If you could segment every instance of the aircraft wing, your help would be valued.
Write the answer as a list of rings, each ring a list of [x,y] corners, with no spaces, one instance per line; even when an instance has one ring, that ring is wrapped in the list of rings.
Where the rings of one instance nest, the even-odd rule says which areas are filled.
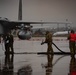
[[[10,21],[11,23],[24,24],[71,24],[67,22],[30,22],[18,21]]]
[[[18,35],[19,38],[23,40],[26,39],[30,39],[32,34],[31,35],[31,31],[28,30],[31,30],[32,26],[31,24],[38,24],[36,25],[41,24],[47,24],[45,25],[50,24],[50,25],[53,24],[69,24],[71,23],[63,22],[25,22],[21,20],[19,21],[11,21],[7,19],[0,19],[0,35],[5,35],[5,34],[13,29],[20,29],[17,35]]]
[[[38,24],[36,25],[41,24],[69,24],[71,23],[63,22],[30,22],[18,21],[9,21],[9,24],[13,26],[13,27],[16,26],[21,26],[19,25],[24,24],[30,26],[32,24],[36,24],[34,25]]]
[[[3,26],[11,28],[15,28],[16,26],[20,26],[22,24],[28,25],[33,24],[71,24],[67,22],[25,22],[21,20],[17,21],[9,21],[7,18],[3,19],[1,17],[0,22]]]

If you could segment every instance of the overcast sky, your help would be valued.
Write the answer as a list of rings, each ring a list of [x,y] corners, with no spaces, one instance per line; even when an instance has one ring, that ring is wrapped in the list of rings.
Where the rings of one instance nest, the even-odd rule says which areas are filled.
[[[41,21],[41,20],[46,22],[51,21],[66,22],[66,19],[68,19],[68,22],[72,22],[72,25],[70,26],[76,26],[76,0],[22,0],[22,4],[23,4],[22,8],[23,12],[23,19],[22,17],[23,21]],[[10,20],[18,20],[18,12],[19,0],[0,0],[0,16],[2,17],[6,17]]]

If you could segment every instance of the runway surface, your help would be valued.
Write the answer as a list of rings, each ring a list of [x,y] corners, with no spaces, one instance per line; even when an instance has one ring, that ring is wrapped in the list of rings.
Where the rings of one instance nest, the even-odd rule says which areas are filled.
[[[4,46],[3,44],[0,44],[0,75],[68,75],[69,72],[70,74],[70,68],[71,70],[70,66],[73,66],[71,65],[70,64],[72,59],[70,55],[52,55],[54,56],[50,55],[42,54],[38,54],[36,53],[43,52],[45,53],[47,50],[47,46],[46,44],[42,45],[40,45],[40,44],[44,38],[33,38],[30,40],[25,40],[25,41],[23,40],[15,39],[14,46],[14,50],[15,54],[13,55],[10,54],[10,55],[5,56],[4,51],[5,51]],[[66,41],[66,38],[61,38],[60,40],[60,36],[59,38],[53,38],[53,41],[62,51],[69,52],[68,41]],[[54,52],[60,52],[54,47],[53,45]],[[26,52],[25,54],[21,54],[22,53],[23,53]],[[19,52],[20,54],[18,54]],[[73,60],[72,62],[74,62]],[[73,65],[74,66],[74,63]]]

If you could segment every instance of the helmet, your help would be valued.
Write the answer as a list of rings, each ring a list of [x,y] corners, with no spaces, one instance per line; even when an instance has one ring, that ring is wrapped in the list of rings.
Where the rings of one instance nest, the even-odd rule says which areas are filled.
[[[74,30],[71,30],[71,33],[74,33]]]
[[[49,32],[50,31],[46,31],[46,36]]]

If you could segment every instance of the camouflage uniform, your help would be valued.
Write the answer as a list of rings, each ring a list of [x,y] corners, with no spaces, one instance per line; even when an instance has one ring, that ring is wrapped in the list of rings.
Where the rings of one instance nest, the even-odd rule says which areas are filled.
[[[11,50],[12,53],[14,53],[13,44],[14,40],[13,35],[9,35],[9,46]]]
[[[9,34],[8,34],[4,36],[6,37],[4,39],[5,43],[5,54],[8,53],[6,54],[10,53],[10,49],[11,49],[11,53],[14,53],[13,46],[14,38],[13,40],[13,35]]]
[[[72,32],[74,36],[75,35],[73,30],[71,30],[71,32],[68,37],[69,42],[69,46],[71,54],[71,56],[74,56],[75,54],[75,40],[73,41],[71,41],[71,36],[70,35]]]
[[[47,31],[46,33],[46,37],[45,42],[46,42],[48,46],[47,50],[48,54],[49,52],[53,53],[52,42],[52,34],[51,33]]]
[[[75,55],[75,42],[73,41],[69,41],[69,46],[71,54],[71,55]]]

